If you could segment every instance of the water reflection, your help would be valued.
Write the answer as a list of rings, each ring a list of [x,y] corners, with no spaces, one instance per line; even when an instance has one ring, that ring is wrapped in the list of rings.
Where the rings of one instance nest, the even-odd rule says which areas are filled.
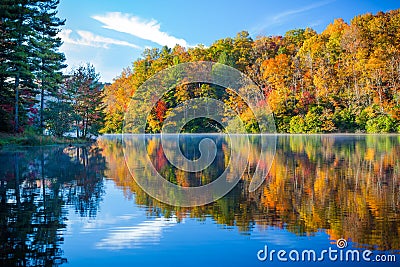
[[[107,237],[102,239],[101,241],[96,244],[96,247],[102,249],[112,249],[110,250],[127,249],[141,247],[142,243],[147,243],[156,244],[160,242],[162,231],[165,229],[174,226],[177,222],[174,216],[170,218],[160,217],[151,220],[147,220],[135,226],[125,227],[120,227],[111,230]]]
[[[185,186],[197,186],[209,183],[228,166],[230,154],[247,154],[250,148],[249,164],[236,187],[226,196],[208,205],[190,208],[172,207],[157,201],[150,197],[135,183],[126,167],[121,136],[103,136],[93,146],[72,147],[20,148],[16,150],[0,151],[0,266],[29,266],[58,265],[72,261],[62,250],[67,250],[67,240],[74,239],[69,248],[70,254],[73,246],[97,260],[99,248],[104,256],[107,251],[135,250],[140,247],[145,256],[156,245],[163,248],[168,247],[164,239],[174,240],[174,233],[183,228],[183,220],[193,224],[189,234],[197,237],[211,228],[210,222],[220,225],[214,236],[218,245],[228,245],[222,234],[226,228],[237,228],[247,239],[241,239],[237,234],[233,238],[241,248],[248,248],[248,255],[254,255],[258,248],[257,239],[267,240],[266,233],[272,238],[287,238],[283,241],[299,247],[299,240],[288,240],[285,230],[300,236],[316,236],[309,239],[311,248],[315,239],[323,233],[332,241],[342,237],[351,241],[352,246],[380,250],[400,250],[400,161],[400,136],[351,135],[345,136],[317,135],[307,136],[278,136],[275,158],[270,151],[265,151],[266,159],[272,161],[271,169],[261,187],[252,193],[248,189],[258,158],[259,142],[254,137],[249,146],[245,143],[236,150],[230,152],[224,136],[217,136],[217,158],[205,171],[194,173],[183,172],[169,164],[163,154],[163,148],[156,136],[151,137],[146,146],[147,153],[161,173],[171,182]],[[199,141],[195,138],[187,138],[181,146],[182,152],[191,159],[200,156],[195,148]],[[143,154],[131,149],[127,159],[141,161]],[[204,244],[197,244],[196,250],[209,249],[206,239]],[[66,233],[66,224],[76,227],[68,230],[74,235]],[[114,260],[119,254],[106,254]],[[120,203],[130,204],[123,207],[116,207]],[[170,248],[171,257],[175,257],[174,250]],[[143,261],[148,261],[149,257],[143,256]],[[200,224],[205,225],[201,233]]]
[[[236,187],[226,196],[209,205],[192,208],[171,207],[149,197],[132,179],[124,162],[121,137],[117,136],[108,136],[99,140],[98,144],[107,160],[109,169],[104,173],[122,187],[127,198],[134,198],[136,204],[145,206],[149,216],[175,217],[177,222],[186,217],[194,217],[202,220],[210,216],[219,224],[238,227],[242,233],[251,235],[252,230],[255,225],[262,228],[272,227],[284,228],[298,235],[313,235],[322,229],[329,235],[331,240],[335,240],[343,237],[354,242],[355,247],[384,250],[400,250],[400,190],[399,169],[400,141],[398,136],[358,135],[337,136],[330,135],[294,136],[278,136],[275,158],[271,152],[267,160],[274,160],[266,180],[258,190],[251,193],[247,191],[258,157],[251,157],[247,170]],[[164,158],[162,146],[156,136],[147,143],[147,153],[167,180],[183,186],[196,186],[212,181],[215,175],[223,171],[226,165],[226,152],[224,140],[220,140],[219,160],[215,162],[205,171],[194,173],[183,172],[175,168]],[[128,160],[144,161],[143,155],[134,149],[129,149]],[[259,150],[258,141],[253,141],[250,149],[255,151]],[[192,157],[196,157],[196,153],[193,149]],[[241,153],[240,149],[231,153]]]
[[[68,216],[66,206],[73,206],[76,212],[83,216],[96,216],[97,211],[102,192],[103,172],[105,168],[105,159],[97,147],[71,147],[21,148],[17,150],[0,152],[0,258],[0,266],[56,266],[67,262],[61,247],[64,240],[63,231]]]

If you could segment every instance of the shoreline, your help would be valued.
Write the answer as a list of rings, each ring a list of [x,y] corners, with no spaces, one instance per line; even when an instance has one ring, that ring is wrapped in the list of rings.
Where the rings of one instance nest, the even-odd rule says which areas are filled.
[[[383,135],[392,136],[400,136],[400,133],[392,132],[394,133],[354,133],[344,132],[342,133],[245,133],[247,134],[239,133],[106,133],[99,136],[98,138],[105,136],[124,136],[122,135],[133,136],[144,135],[151,136],[166,135],[164,136],[181,135],[255,135],[253,136],[260,135],[265,135],[288,136],[330,136],[328,135],[335,136],[375,136],[373,135],[380,136],[385,136]]]
[[[95,139],[78,139],[71,137],[62,137],[62,138],[44,135],[20,134],[10,134],[0,133],[0,149],[14,147],[35,147],[46,146],[69,145],[89,145],[94,143],[99,138],[110,136],[124,136],[122,135],[133,136],[143,135],[148,136],[158,136],[162,135],[169,136],[178,134],[166,133],[168,134],[156,133],[137,134],[133,133],[108,133],[100,135]],[[233,133],[229,134],[225,133],[179,133],[179,135],[194,136],[230,135],[235,136],[239,135],[260,136],[400,136],[400,133],[349,133],[343,132],[345,133],[255,133],[241,134]]]
[[[61,137],[50,136],[46,135],[26,134],[14,134],[0,133],[0,149],[12,147],[30,147],[64,145],[74,145],[81,144],[79,145],[90,144],[96,140],[79,139],[75,138]]]

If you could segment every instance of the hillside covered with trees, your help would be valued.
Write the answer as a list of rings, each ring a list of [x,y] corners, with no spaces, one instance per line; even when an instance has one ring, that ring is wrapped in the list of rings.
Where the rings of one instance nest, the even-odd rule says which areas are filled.
[[[68,133],[84,138],[101,133],[121,133],[124,115],[135,92],[145,81],[161,70],[184,62],[213,61],[233,67],[244,73],[256,83],[265,96],[274,115],[277,132],[293,133],[365,132],[369,133],[400,132],[400,10],[361,15],[352,19],[349,24],[338,18],[319,33],[309,28],[288,31],[284,36],[259,36],[254,39],[244,30],[234,37],[217,40],[209,47],[201,45],[187,48],[180,46],[145,49],[141,58],[134,61],[132,68],[127,68],[107,86],[99,82],[100,74],[88,63],[65,73],[65,56],[59,49],[63,43],[58,34],[65,23],[57,14],[59,0],[26,0],[10,1],[2,1],[0,10],[0,132],[13,133],[34,132],[40,135],[44,133],[60,137]],[[172,89],[157,102],[148,118],[147,132],[159,132],[163,122],[173,108],[190,98],[211,97],[221,100],[238,112],[243,120],[249,122],[246,129],[250,132],[257,132],[257,128],[245,102],[226,88],[220,88],[215,85],[198,83],[183,85]],[[190,122],[184,130],[189,132],[204,132],[215,131],[216,127],[206,119]]]
[[[270,107],[273,111],[278,132],[293,133],[366,132],[370,133],[393,132],[400,132],[400,10],[394,10],[386,13],[366,14],[353,18],[349,24],[341,19],[334,20],[321,34],[309,28],[288,31],[284,36],[260,36],[254,39],[245,31],[238,33],[236,37],[217,40],[210,47],[198,46],[187,49],[181,46],[146,49],[142,57],[133,62],[133,67],[125,69],[112,84],[104,88],[105,120],[103,133],[118,133],[122,131],[124,114],[134,93],[146,80],[159,71],[180,63],[195,61],[210,61],[222,63],[238,69],[252,79],[263,91]],[[247,112],[241,112],[240,100],[230,95],[228,90],[221,94],[214,85],[200,84],[187,84],[179,88],[175,88],[156,103],[153,111],[148,118],[148,132],[158,132],[169,111],[178,104],[188,99],[204,96],[217,97],[236,109],[243,118]],[[209,131],[201,126],[199,131]]]

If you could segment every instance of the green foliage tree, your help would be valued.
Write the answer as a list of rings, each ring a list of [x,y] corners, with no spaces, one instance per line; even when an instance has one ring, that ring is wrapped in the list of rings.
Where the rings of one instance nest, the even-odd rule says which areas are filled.
[[[34,47],[34,52],[36,64],[38,65],[38,70],[34,73],[38,81],[39,81],[40,93],[39,129],[43,132],[44,126],[44,116],[45,96],[53,96],[57,88],[59,87],[63,80],[63,75],[61,70],[67,66],[62,63],[66,60],[64,54],[58,51],[58,50],[62,43],[60,38],[56,35],[60,32],[60,27],[64,25],[65,21],[57,17],[57,7],[59,3],[59,0],[48,0],[39,2],[35,14],[35,18],[33,25],[34,33],[34,38],[32,38],[32,43]]]
[[[365,127],[367,132],[370,133],[384,133],[393,132],[395,129],[395,125],[393,119],[389,116],[385,114],[386,115],[380,115],[374,118],[368,120]]]
[[[19,0],[13,1],[5,0],[0,2],[0,30],[1,34],[0,41],[0,92],[1,96],[0,105],[1,121],[1,130],[18,132],[22,131],[24,126],[34,123],[36,114],[36,95],[40,92],[40,125],[43,125],[44,95],[54,90],[62,81],[62,77],[60,71],[63,67],[64,55],[58,51],[62,41],[56,36],[64,21],[58,18],[56,10],[59,0]]]
[[[46,119],[46,124],[52,134],[58,137],[62,137],[63,135],[71,130],[71,125],[74,121],[73,110],[72,106],[69,103],[59,101],[49,102],[44,112],[44,115]]]
[[[2,25],[5,35],[3,41],[4,45],[1,47],[5,49],[1,53],[4,57],[3,61],[6,65],[1,69],[3,72],[1,76],[6,80],[2,82],[3,86],[2,90],[11,89],[13,114],[13,128],[14,132],[20,131],[20,117],[25,115],[27,109],[33,105],[36,86],[33,82],[34,78],[32,71],[37,67],[33,64],[31,65],[33,57],[32,48],[30,45],[30,38],[34,35],[31,27],[32,17],[34,16],[33,1],[18,0],[18,1],[3,2],[2,10],[4,8],[2,15]]]

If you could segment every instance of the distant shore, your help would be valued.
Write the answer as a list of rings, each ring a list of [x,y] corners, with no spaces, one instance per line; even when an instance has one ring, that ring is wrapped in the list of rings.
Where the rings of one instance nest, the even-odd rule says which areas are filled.
[[[400,133],[393,132],[385,133],[376,133],[354,132],[356,133],[348,132],[337,132],[333,133],[244,133],[189,133],[123,133],[104,133],[98,137],[105,136],[110,136],[135,135],[133,136],[140,135],[163,135],[167,136],[180,134],[178,135],[268,135],[287,136],[285,135],[292,136],[320,136],[318,135],[326,136],[333,135],[340,136],[344,135],[355,136],[360,135],[371,136],[375,135],[380,136],[387,135],[400,136]]]
[[[67,144],[65,145],[74,144],[90,144],[94,140],[80,139],[69,137],[58,137],[45,135],[29,134],[14,134],[0,133],[0,147],[17,146],[39,146],[54,145],[58,145]]]
[[[95,139],[80,139],[73,137],[58,137],[46,135],[28,134],[14,134],[0,133],[0,149],[3,147],[26,146],[37,146],[60,145],[72,145],[81,144],[81,145],[94,143]],[[284,136],[288,135],[295,136],[315,136],[322,135],[327,136],[331,135],[336,136],[342,136],[367,135],[371,136],[376,135],[378,136],[383,135],[387,135],[400,136],[400,133],[347,133],[318,133],[317,134],[311,133],[294,134],[292,133],[266,133],[260,135],[270,135]],[[179,133],[186,135],[224,135],[224,133]],[[100,136],[122,136],[123,134],[119,133],[115,134],[111,133],[107,133]],[[148,133],[144,135],[161,135],[160,133]],[[144,134],[125,134],[128,135],[142,135]],[[247,135],[259,135],[261,134],[251,134],[251,133]],[[229,134],[232,135],[242,135],[240,134]],[[173,134],[163,134],[166,135],[175,135]]]

